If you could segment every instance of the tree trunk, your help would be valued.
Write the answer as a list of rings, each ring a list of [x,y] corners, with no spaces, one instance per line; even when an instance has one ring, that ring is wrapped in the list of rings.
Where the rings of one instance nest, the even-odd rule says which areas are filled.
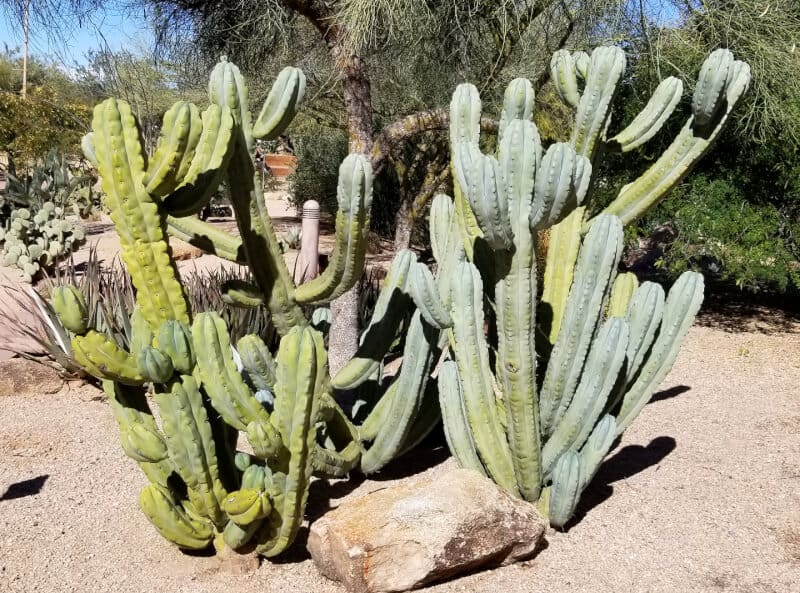
[[[411,236],[413,228],[413,223],[411,219],[411,207],[409,199],[403,199],[399,209],[395,217],[395,229],[394,246],[395,252],[409,248],[411,241]]]
[[[370,80],[366,64],[360,56],[348,50],[341,42],[341,29],[331,28],[327,30],[326,41],[334,61],[342,76],[342,89],[347,118],[350,152],[369,154],[373,146],[372,129],[372,105]],[[332,321],[329,336],[329,366],[332,377],[354,356],[358,346],[360,286],[356,284],[353,288],[331,303]]]

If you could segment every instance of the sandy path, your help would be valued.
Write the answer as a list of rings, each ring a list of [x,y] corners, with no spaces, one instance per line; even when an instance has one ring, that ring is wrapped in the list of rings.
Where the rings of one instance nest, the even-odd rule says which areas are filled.
[[[546,591],[561,593],[674,592],[790,593],[800,587],[800,323],[778,327],[768,323],[769,334],[755,331],[734,333],[715,327],[694,327],[672,373],[602,469],[582,502],[584,517],[565,534],[550,532],[548,548],[526,564],[481,573],[430,588],[437,592],[461,591],[519,593]],[[137,592],[341,593],[341,587],[319,576],[299,545],[280,564],[264,562],[258,572],[247,577],[218,574],[213,558],[186,556],[159,538],[135,505],[143,479],[134,464],[123,455],[110,411],[94,390],[85,388],[48,396],[25,393],[0,399],[0,592]],[[313,512],[335,502],[348,487],[317,482],[312,490]],[[360,485],[350,497],[386,484],[369,480]],[[441,460],[441,452],[432,451],[429,458]]]

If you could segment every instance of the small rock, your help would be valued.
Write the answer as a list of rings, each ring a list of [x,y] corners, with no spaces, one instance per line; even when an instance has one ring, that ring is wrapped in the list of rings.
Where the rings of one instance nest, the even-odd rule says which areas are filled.
[[[400,592],[486,566],[498,566],[530,558],[544,536],[547,524],[531,504],[511,496],[488,479],[471,470],[455,469],[443,475],[425,478],[392,486],[344,503],[311,525],[307,548],[323,576],[342,582],[352,593]]]
[[[204,255],[204,251],[201,249],[174,237],[170,237],[169,242],[171,250],[171,258],[176,261],[194,259]]]
[[[254,573],[259,567],[260,562],[259,557],[254,550],[249,550],[245,552],[238,552],[226,547],[216,554],[217,563],[217,568],[220,573],[230,575],[248,575]]]
[[[62,389],[64,382],[55,369],[26,359],[15,358],[7,360],[0,361],[0,396],[12,396],[27,393],[48,394],[57,393]]]

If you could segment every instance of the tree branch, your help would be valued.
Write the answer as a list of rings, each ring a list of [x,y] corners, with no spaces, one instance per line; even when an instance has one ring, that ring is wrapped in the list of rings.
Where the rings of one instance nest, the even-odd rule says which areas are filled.
[[[449,108],[439,108],[432,110],[417,112],[406,116],[384,127],[375,140],[371,155],[371,162],[375,172],[379,169],[389,154],[397,145],[418,134],[431,131],[448,129],[450,123]],[[499,126],[498,121],[488,117],[481,117],[481,129],[494,134]]]

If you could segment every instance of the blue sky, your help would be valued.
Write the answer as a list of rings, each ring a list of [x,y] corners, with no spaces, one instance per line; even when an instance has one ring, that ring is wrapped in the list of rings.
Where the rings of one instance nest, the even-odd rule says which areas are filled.
[[[85,55],[89,50],[102,48],[107,45],[113,50],[128,49],[134,50],[140,46],[146,47],[151,45],[153,37],[143,12],[123,9],[121,3],[113,2],[105,2],[102,9],[94,12],[85,22],[68,24],[61,32],[65,39],[64,43],[53,44],[45,33],[31,27],[31,55],[48,56],[55,59],[66,67],[70,67],[76,63],[85,64]],[[3,43],[12,48],[22,46],[22,24],[12,20],[12,15],[0,11],[0,50]]]

